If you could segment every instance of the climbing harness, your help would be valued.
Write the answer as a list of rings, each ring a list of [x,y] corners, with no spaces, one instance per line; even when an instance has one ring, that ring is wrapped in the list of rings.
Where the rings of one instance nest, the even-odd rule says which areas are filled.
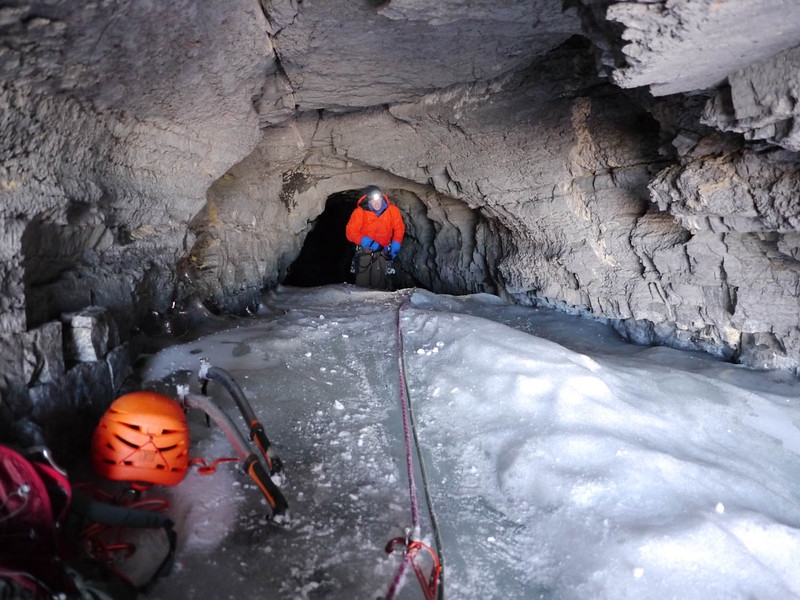
[[[166,505],[156,500],[133,501],[94,490],[87,484],[72,484],[66,472],[54,462],[48,448],[35,446],[22,453],[0,444],[0,596],[6,598],[21,590],[31,592],[18,597],[33,598],[97,598],[110,596],[88,592],[105,590],[115,598],[134,598],[138,591],[148,591],[159,578],[169,573],[172,567],[176,542],[173,522],[165,515],[159,513]],[[130,556],[136,548],[122,539],[122,530],[141,529],[163,529],[169,546],[164,556],[154,556],[160,563],[148,580],[135,584],[120,568],[119,562]]]
[[[224,457],[213,460],[211,464],[209,464],[202,458],[198,457],[190,460],[189,466],[197,466],[197,474],[208,475],[216,473],[216,468],[219,464],[229,462],[237,462],[238,458],[228,457]]]
[[[396,274],[396,270],[393,264],[393,260],[388,254],[377,251],[370,252],[370,262],[362,267],[359,263],[359,259],[362,254],[366,254],[366,252],[362,246],[357,245],[354,252],[350,267],[350,274],[356,274],[366,272],[378,259],[382,255],[387,259],[385,275],[391,276]]]
[[[437,521],[429,489],[428,480],[422,455],[406,383],[404,353],[401,323],[401,313],[411,298],[409,294],[397,310],[398,367],[400,386],[400,395],[406,451],[406,457],[412,520],[412,527],[406,530],[406,536],[392,539],[387,543],[386,552],[391,554],[399,547],[405,547],[405,554],[394,579],[384,600],[393,600],[401,585],[409,564],[413,568],[427,600],[444,600],[444,585],[442,544]],[[414,471],[413,454],[417,455],[425,496],[438,553],[418,539],[420,534],[419,511]],[[432,561],[430,574],[426,576],[418,560],[423,549]]]

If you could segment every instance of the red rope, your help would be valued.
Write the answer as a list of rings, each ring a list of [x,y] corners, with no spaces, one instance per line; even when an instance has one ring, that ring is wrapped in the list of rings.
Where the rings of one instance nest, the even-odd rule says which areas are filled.
[[[387,543],[386,552],[390,554],[399,543],[406,546],[404,557],[401,563],[384,600],[393,600],[399,590],[404,578],[409,563],[414,570],[425,595],[425,600],[434,600],[441,572],[441,565],[434,551],[426,545],[418,541],[405,538],[396,538]],[[409,411],[410,412],[409,400],[406,391],[405,371],[403,361],[404,351],[401,324],[401,313],[408,301],[406,298],[397,311],[397,324],[398,366],[403,424],[406,449],[406,457],[413,529],[412,534],[417,535],[419,531],[419,523],[418,502],[414,477],[413,456]],[[426,549],[433,561],[433,567],[430,577],[426,577],[416,560],[420,549]]]
[[[189,462],[189,466],[200,465],[197,470],[198,474],[208,475],[214,473],[217,467],[220,463],[231,462],[237,462],[239,459],[230,457],[219,458],[214,460],[209,466],[204,459],[199,457],[193,459]]]
[[[123,527],[96,523],[85,526],[79,535],[87,555],[113,568],[114,564],[131,557],[136,551],[136,544],[123,540]],[[150,488],[149,484],[130,482],[130,487],[117,495],[113,495],[87,483],[80,483],[75,485],[95,499],[115,505],[154,512],[165,511],[169,506],[168,500],[161,498],[140,498],[140,494]],[[199,465],[197,472],[205,475],[214,473],[217,466],[225,462],[238,462],[237,458],[224,457],[214,460],[209,466],[203,458],[196,458],[190,461],[189,466]],[[124,574],[117,572],[121,576],[127,578]]]
[[[133,543],[124,541],[123,537],[124,527],[97,523],[93,523],[83,528],[79,535],[86,553],[90,557],[109,566],[120,576],[127,579],[126,575],[114,568],[114,564],[131,557],[136,551],[136,547]],[[150,486],[131,487],[136,495],[131,500],[130,490],[125,490],[115,496],[104,491],[87,484],[77,484],[80,488],[97,500],[129,508],[154,512],[159,512],[167,510],[170,502],[163,498],[149,498],[139,499],[137,495]]]

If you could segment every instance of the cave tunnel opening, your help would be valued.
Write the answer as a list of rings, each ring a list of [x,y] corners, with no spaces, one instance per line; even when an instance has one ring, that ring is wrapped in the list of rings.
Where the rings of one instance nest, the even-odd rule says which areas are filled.
[[[289,267],[282,283],[286,285],[298,287],[313,287],[341,283],[355,283],[355,275],[350,271],[355,249],[354,244],[347,239],[345,233],[346,226],[359,198],[363,193],[363,189],[352,189],[338,192],[328,196],[324,210],[312,223],[298,256]],[[400,196],[404,196],[406,202],[395,202],[401,210],[406,227],[403,250],[393,262],[395,274],[390,277],[388,283],[390,290],[412,287],[430,288],[426,284],[416,280],[413,257],[419,252],[413,248],[421,245],[416,230],[421,227],[431,229],[433,225],[425,219],[419,222],[420,216],[404,204],[415,201],[421,205],[421,201],[394,190]]]
[[[478,292],[497,293],[497,287],[494,272],[509,233],[504,228],[458,200],[441,197],[432,207],[416,194],[402,189],[391,189],[387,193],[400,210],[405,224],[405,233],[401,250],[392,265],[395,271],[388,281],[389,289],[419,288],[439,293],[458,295]],[[350,272],[356,246],[347,239],[344,231],[363,189],[350,189],[328,195],[324,209],[309,225],[309,229],[298,255],[289,266],[281,284],[297,287],[310,287],[355,282],[355,275]]]
[[[345,227],[361,193],[361,190],[346,190],[329,196],[323,211],[314,222],[297,257],[289,267],[283,283],[287,285],[299,287],[313,287],[330,284],[354,282],[354,275],[349,272],[354,252],[354,245],[345,237]]]

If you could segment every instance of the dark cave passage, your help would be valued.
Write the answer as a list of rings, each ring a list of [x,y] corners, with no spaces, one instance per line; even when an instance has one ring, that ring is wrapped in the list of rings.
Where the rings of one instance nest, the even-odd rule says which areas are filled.
[[[299,287],[312,287],[345,282],[353,283],[354,277],[349,271],[354,252],[354,245],[345,238],[345,228],[359,196],[361,190],[347,190],[329,196],[324,210],[315,221],[307,236],[298,256],[288,269],[283,284]]]
[[[504,227],[458,200],[440,197],[433,207],[426,205],[418,195],[403,189],[394,188],[385,191],[400,210],[405,224],[405,233],[401,249],[393,264],[395,272],[388,280],[389,290],[415,287],[439,293],[458,295],[480,292],[496,293],[495,272],[497,263],[507,245],[508,232]],[[298,255],[288,268],[282,284],[297,287],[313,287],[342,283],[355,283],[355,277],[350,271],[355,248],[345,235],[346,226],[363,189],[349,189],[328,195],[324,210],[313,220]]]
[[[355,283],[355,275],[350,272],[355,246],[345,237],[345,228],[363,189],[352,189],[335,193],[328,197],[323,212],[314,220],[297,257],[287,270],[283,284],[298,287],[313,287],[341,283]],[[390,193],[392,199],[403,197],[403,201],[396,204],[400,207],[406,228],[402,252],[393,262],[396,273],[389,279],[389,290],[413,287],[432,289],[430,285],[418,280],[415,261],[416,256],[426,256],[429,251],[420,236],[420,230],[431,230],[423,239],[432,239],[433,224],[418,210],[422,205],[418,198],[393,189]],[[417,206],[417,210],[409,207]]]

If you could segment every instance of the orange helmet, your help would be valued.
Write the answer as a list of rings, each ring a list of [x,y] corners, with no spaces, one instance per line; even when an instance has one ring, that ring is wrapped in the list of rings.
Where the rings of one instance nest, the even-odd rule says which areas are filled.
[[[154,392],[145,391],[126,394],[114,401],[101,419],[93,434],[92,443],[92,461],[95,472],[99,475],[112,480],[144,482],[165,485],[176,485],[184,478],[189,462],[189,433],[184,411],[174,400]]]

